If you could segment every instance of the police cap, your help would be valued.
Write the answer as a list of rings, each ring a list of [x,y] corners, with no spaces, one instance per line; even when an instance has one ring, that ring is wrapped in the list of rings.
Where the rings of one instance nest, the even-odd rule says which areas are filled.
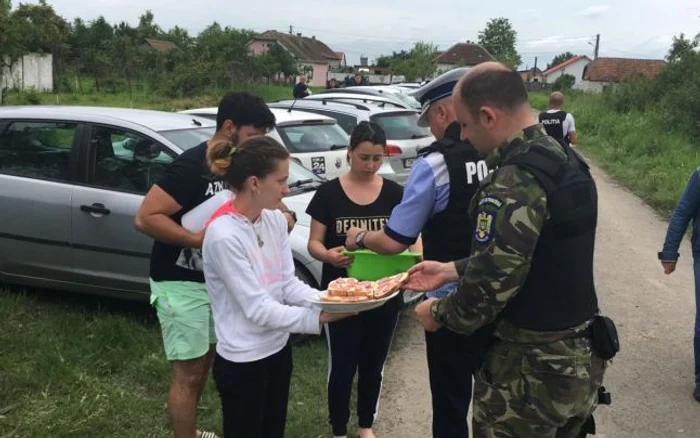
[[[429,108],[432,103],[447,97],[451,95],[455,86],[459,80],[470,69],[468,66],[451,70],[444,73],[429,82],[421,87],[409,93],[419,101],[422,107],[420,116],[417,124],[424,127],[428,126],[427,115]]]

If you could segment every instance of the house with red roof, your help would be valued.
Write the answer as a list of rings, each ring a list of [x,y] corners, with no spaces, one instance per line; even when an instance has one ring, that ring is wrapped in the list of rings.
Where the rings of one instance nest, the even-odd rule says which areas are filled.
[[[639,78],[654,79],[662,70],[667,64],[665,60],[651,59],[609,58],[605,58],[601,57],[596,59],[586,66],[583,72],[582,79],[578,84],[577,88],[587,91],[598,92],[602,91],[605,87],[620,83],[628,79]]]
[[[566,74],[574,76],[575,79],[574,88],[578,88],[577,85],[582,81],[584,69],[593,61],[590,58],[584,55],[579,56],[575,56],[565,61],[546,70],[541,75],[545,84],[552,84],[560,77]]]

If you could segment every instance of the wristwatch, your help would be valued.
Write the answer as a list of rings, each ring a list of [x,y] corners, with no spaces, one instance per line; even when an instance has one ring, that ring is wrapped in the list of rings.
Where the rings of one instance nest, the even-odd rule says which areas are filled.
[[[356,236],[355,243],[359,249],[366,249],[364,242],[364,239],[368,231],[364,230],[365,231],[362,231]]]

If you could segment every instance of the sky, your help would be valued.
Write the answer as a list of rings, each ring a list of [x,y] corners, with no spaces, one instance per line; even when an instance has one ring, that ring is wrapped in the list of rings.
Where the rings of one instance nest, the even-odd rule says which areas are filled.
[[[306,36],[315,36],[336,51],[344,51],[349,64],[358,64],[362,55],[369,57],[370,61],[383,54],[409,48],[417,41],[433,42],[443,51],[457,42],[478,40],[478,34],[491,18],[505,17],[510,20],[518,35],[517,48],[523,59],[522,68],[532,68],[537,57],[537,66],[543,69],[556,54],[569,51],[575,54],[592,56],[596,34],[600,34],[599,56],[614,57],[660,59],[666,55],[674,35],[684,34],[693,36],[700,31],[700,0],[650,0],[646,5],[638,0],[623,0],[591,2],[583,0],[563,0],[532,2],[510,0],[486,1],[477,6],[475,1],[437,0],[354,0],[341,2],[329,0],[265,0],[253,1],[231,0],[106,0],[48,0],[58,14],[69,20],[79,17],[89,21],[103,15],[111,24],[123,21],[136,25],[141,14],[149,8],[153,13],[156,23],[166,30],[178,25],[194,35],[216,20],[221,25],[260,31],[271,30],[300,32]],[[33,0],[21,0],[26,3],[37,3]]]

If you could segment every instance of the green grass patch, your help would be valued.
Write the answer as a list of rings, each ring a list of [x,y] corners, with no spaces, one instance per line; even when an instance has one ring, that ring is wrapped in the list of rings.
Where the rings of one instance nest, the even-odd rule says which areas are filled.
[[[156,93],[136,92],[132,94],[123,91],[114,93],[98,93],[94,92],[82,93],[38,93],[31,91],[10,91],[5,94],[4,105],[31,105],[35,104],[48,105],[67,105],[100,106],[149,109],[167,111],[177,111],[195,108],[217,106],[220,99],[228,91],[248,91],[261,97],[266,101],[292,98],[292,86],[269,84],[241,84],[228,90],[218,90],[207,92],[203,92],[200,96],[187,98],[169,98]],[[316,93],[322,89],[310,87]]]
[[[24,291],[13,288],[4,290],[0,285],[0,436],[5,438],[42,436],[49,437],[99,436],[104,437],[166,437],[170,435],[166,407],[170,373],[168,362],[164,358],[159,325],[148,304],[89,297],[54,291]],[[289,406],[287,435],[293,437],[316,437],[328,435],[326,392],[327,355],[325,341],[319,336],[294,347],[294,369]],[[200,404],[198,425],[221,435],[221,410],[218,396],[211,377]]]

